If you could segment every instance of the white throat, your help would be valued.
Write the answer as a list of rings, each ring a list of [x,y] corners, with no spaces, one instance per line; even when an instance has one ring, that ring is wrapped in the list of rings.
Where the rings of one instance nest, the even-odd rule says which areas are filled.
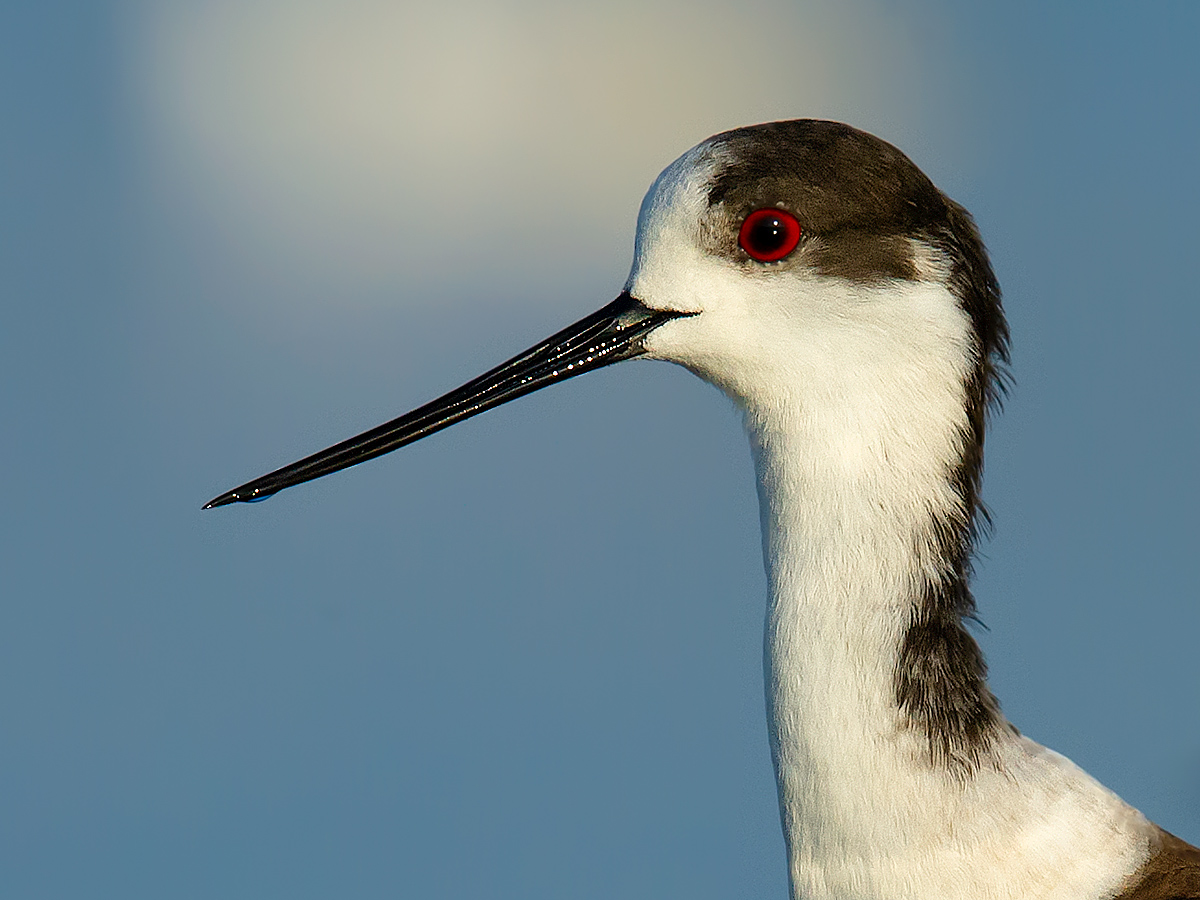
[[[969,433],[965,385],[974,360],[969,321],[942,283],[914,282],[868,286],[811,281],[812,298],[804,298],[805,279],[796,278],[785,301],[773,285],[750,286],[704,306],[701,314],[662,325],[646,342],[649,354],[682,363],[721,387],[741,405],[754,450],[770,593],[766,618],[765,665],[769,725],[794,897],[809,900],[1101,897],[1114,891],[1148,854],[1150,827],[1141,816],[1064,758],[1021,737],[999,717],[978,766],[955,766],[931,752],[930,736],[897,703],[897,678],[901,646],[926,585],[956,577],[939,552],[938,524],[969,515],[953,479]]]

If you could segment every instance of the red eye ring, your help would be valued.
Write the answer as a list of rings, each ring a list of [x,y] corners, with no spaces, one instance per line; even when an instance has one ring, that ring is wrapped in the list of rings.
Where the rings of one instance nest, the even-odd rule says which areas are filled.
[[[750,257],[759,262],[773,262],[783,259],[794,251],[799,242],[802,230],[799,221],[789,212],[776,208],[763,208],[751,212],[742,223],[738,240],[741,247]]]

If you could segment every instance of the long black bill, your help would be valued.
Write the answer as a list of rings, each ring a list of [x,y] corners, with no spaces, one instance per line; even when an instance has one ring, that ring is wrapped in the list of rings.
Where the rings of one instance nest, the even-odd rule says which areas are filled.
[[[203,509],[262,499],[279,491],[387,453],[493,407],[546,386],[642,353],[642,338],[659,324],[687,313],[649,309],[625,291],[614,302],[465,385],[405,415],[222,494],[206,504]]]

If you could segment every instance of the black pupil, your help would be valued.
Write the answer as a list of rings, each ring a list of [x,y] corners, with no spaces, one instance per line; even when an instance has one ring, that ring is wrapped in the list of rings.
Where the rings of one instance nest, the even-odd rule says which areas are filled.
[[[787,240],[787,229],[780,217],[768,217],[764,216],[752,224],[748,236],[748,242],[755,251],[763,255],[769,255],[779,250]]]

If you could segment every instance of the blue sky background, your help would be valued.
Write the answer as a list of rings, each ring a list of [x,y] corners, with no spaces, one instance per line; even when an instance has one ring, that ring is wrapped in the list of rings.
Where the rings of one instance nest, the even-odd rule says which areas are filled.
[[[989,439],[986,492],[997,530],[981,554],[977,590],[994,687],[1017,726],[1075,760],[1171,831],[1200,843],[1200,598],[1195,584],[1199,199],[1198,5],[1181,1],[1131,11],[1100,4],[910,4],[656,3],[567,10],[531,3],[427,9],[379,3],[9,3],[0,6],[0,278],[5,491],[0,520],[0,877],[8,897],[785,897],[785,869],[765,734],[760,657],[764,586],[750,458],[731,405],[713,389],[662,363],[620,365],[524,399],[384,459],[252,506],[199,512],[215,493],[409,409],[611,300],[627,275],[637,205],[650,180],[675,156],[714,131],[768,118],[811,115],[844,119],[895,142],[978,218],[1003,287],[1013,332],[1015,388]]]

